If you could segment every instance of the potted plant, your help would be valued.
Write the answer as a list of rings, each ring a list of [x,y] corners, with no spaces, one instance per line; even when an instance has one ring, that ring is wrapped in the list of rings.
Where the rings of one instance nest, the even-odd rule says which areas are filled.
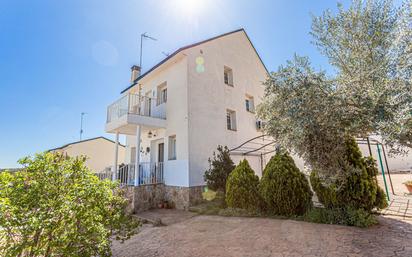
[[[407,181],[403,183],[407,188],[410,194],[411,192],[412,194],[412,180],[408,180],[410,181]]]

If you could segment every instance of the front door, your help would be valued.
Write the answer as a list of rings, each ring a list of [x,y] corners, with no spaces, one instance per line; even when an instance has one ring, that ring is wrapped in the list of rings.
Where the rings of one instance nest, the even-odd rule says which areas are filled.
[[[164,143],[159,143],[158,146],[158,162],[163,162],[164,160]]]

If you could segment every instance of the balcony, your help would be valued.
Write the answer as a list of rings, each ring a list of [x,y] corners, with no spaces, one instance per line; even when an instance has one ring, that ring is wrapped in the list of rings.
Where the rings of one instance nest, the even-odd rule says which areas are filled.
[[[108,106],[107,111],[106,132],[110,133],[114,133],[118,132],[124,134],[128,134],[132,135],[136,133],[136,125],[140,125],[155,128],[166,128],[166,104],[158,102],[158,99],[134,94],[127,94]]]

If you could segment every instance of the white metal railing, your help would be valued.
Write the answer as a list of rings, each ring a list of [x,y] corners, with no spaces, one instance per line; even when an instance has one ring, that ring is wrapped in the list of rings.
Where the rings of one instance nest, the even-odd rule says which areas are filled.
[[[116,174],[115,174],[109,170],[105,169],[105,171],[95,174],[100,178],[98,179],[103,179],[118,180],[121,185],[134,185],[137,181],[137,185],[141,185],[156,184],[164,183],[164,166],[163,162],[158,162],[154,163],[148,162],[144,162],[139,164],[138,180],[135,181],[136,172],[135,171],[135,164],[129,164],[123,165],[125,164],[120,165]]]
[[[151,117],[155,118],[166,119],[166,114],[165,109],[163,105],[157,105],[157,99],[145,96],[140,96],[136,94],[128,94],[123,96],[112,104],[108,106],[107,111],[107,123],[118,119],[123,116],[127,114],[134,114]]]

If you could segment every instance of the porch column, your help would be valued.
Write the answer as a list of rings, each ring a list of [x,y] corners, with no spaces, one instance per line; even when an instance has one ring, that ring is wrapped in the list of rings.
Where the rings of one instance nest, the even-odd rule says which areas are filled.
[[[114,167],[112,176],[112,180],[116,180],[117,179],[118,167],[118,154],[119,138],[119,132],[116,132],[115,143],[115,152],[114,163]]]
[[[137,125],[136,132],[136,146],[135,171],[135,186],[137,186],[139,185],[140,175],[140,170],[139,166],[140,160],[140,143],[141,133],[141,129],[140,125]]]

